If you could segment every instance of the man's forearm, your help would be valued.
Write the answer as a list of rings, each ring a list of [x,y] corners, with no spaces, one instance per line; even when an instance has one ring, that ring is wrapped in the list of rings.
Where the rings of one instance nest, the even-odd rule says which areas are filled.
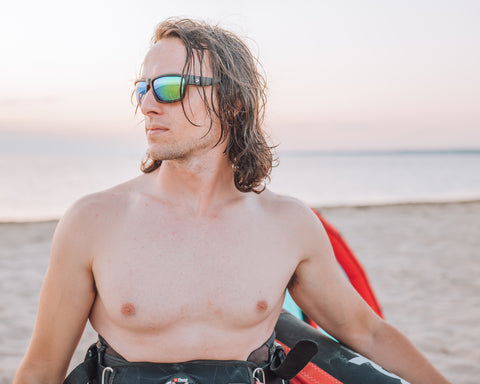
[[[381,321],[370,342],[358,351],[386,369],[394,373],[413,384],[439,384],[450,383],[407,338],[393,326],[384,321]]]
[[[44,366],[36,363],[30,364],[24,359],[20,365],[16,373],[12,384],[49,384],[56,383],[61,384],[64,380],[65,374],[54,374],[54,369],[48,369],[47,364]]]

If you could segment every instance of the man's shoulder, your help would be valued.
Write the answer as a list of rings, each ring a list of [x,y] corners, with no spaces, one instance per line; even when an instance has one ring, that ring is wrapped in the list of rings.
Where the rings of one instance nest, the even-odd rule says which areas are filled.
[[[128,213],[133,211],[132,206],[141,190],[141,181],[135,179],[108,189],[87,195],[74,202],[64,213],[57,226],[52,243],[52,252],[61,255],[67,254],[74,258],[85,260],[89,263],[94,257],[96,247],[107,239],[124,220]]]
[[[298,260],[304,260],[315,254],[326,254],[325,249],[329,248],[329,242],[324,226],[310,207],[299,199],[290,196],[278,195],[270,192],[264,196],[264,204],[267,208],[270,217],[268,223],[270,228],[274,228],[276,233],[283,239],[282,241],[287,244],[294,254],[298,255]]]
[[[117,216],[129,206],[136,193],[138,193],[138,178],[137,178],[104,190],[92,193],[82,197],[73,203],[66,211],[61,220],[61,221],[70,223],[76,226],[91,226],[103,220],[113,219],[113,216]]]
[[[299,199],[291,196],[277,194],[269,190],[265,190],[264,195],[262,198],[263,205],[268,211],[272,217],[286,224],[304,228],[312,226],[312,225],[317,226],[319,222],[312,210],[308,205]]]

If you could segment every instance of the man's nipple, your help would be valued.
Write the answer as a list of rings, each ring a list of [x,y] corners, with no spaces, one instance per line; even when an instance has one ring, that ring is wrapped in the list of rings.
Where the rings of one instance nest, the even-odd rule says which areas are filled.
[[[135,315],[136,311],[135,307],[132,303],[128,302],[126,303],[124,303],[121,308],[121,313],[125,316],[131,316]]]
[[[257,302],[256,308],[258,312],[262,313],[266,311],[268,307],[268,305],[266,301],[265,300],[261,300]]]

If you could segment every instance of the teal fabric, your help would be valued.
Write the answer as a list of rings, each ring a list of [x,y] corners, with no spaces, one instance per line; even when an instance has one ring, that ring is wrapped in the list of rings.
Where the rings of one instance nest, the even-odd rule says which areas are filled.
[[[285,309],[299,319],[303,321],[303,319],[301,311],[292,298],[287,290],[283,306],[284,310]]]

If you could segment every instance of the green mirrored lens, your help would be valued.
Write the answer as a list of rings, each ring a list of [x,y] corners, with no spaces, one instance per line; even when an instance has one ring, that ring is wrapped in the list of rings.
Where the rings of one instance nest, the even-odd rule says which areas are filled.
[[[152,86],[157,97],[162,101],[171,102],[181,100],[185,86],[185,84],[182,84],[182,78],[179,76],[164,76],[154,80]]]

